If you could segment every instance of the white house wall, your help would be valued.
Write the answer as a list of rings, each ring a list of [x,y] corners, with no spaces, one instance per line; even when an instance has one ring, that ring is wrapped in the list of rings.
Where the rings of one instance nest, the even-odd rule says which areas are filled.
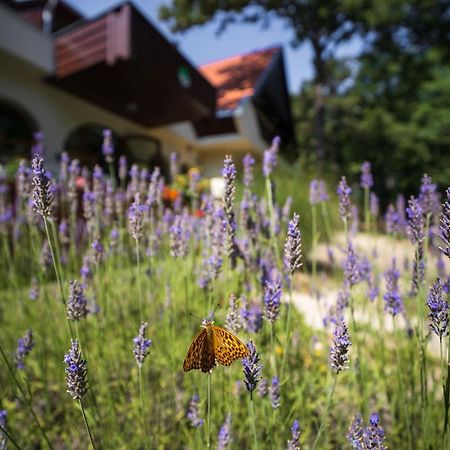
[[[179,151],[182,160],[193,159],[182,151],[188,146],[179,137],[163,130],[158,133],[129,121],[83,100],[69,94],[44,82],[45,73],[5,53],[0,51],[0,101],[5,101],[27,112],[38,125],[38,129],[44,133],[47,150],[48,164],[54,165],[66,139],[73,130],[84,124],[97,124],[111,128],[120,135],[135,134],[147,135],[161,139],[163,153],[168,157],[171,150]]]

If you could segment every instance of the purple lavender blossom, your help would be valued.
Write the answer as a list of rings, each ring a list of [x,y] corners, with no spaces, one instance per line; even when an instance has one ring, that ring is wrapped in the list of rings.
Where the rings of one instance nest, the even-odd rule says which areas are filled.
[[[272,141],[272,143],[270,147],[264,151],[263,160],[263,174],[266,178],[270,176],[277,164],[277,157],[281,140],[277,135]]]
[[[80,270],[80,275],[84,284],[86,284],[87,280],[88,280],[92,278],[91,259],[87,254],[83,258],[83,262],[82,266]]]
[[[418,200],[413,197],[411,197],[408,203],[408,207],[406,210],[408,221],[407,234],[412,244],[416,246],[415,257],[413,263],[413,271],[411,291],[411,295],[416,295],[421,285],[425,278],[424,244],[425,235],[424,230],[425,226],[424,213]]]
[[[105,251],[104,252],[104,247],[100,240],[99,239],[95,239],[91,245],[92,251],[93,260],[95,264],[98,264],[103,260]]]
[[[119,158],[119,163],[118,176],[120,181],[122,185],[125,185],[127,174],[127,160],[125,156],[123,155],[122,154]]]
[[[182,258],[186,257],[188,248],[189,232],[186,228],[186,224],[184,223],[183,216],[177,214],[169,231],[170,245],[170,255],[175,258]]]
[[[351,188],[348,186],[347,181],[345,176],[343,176],[340,181],[337,189],[337,193],[339,198],[339,213],[343,221],[346,222],[350,219],[351,215],[351,206],[350,195],[352,192]]]
[[[145,359],[149,352],[149,350],[152,344],[151,340],[145,337],[146,331],[148,325],[146,322],[141,324],[138,335],[133,339],[134,347],[133,351],[136,362],[140,370]]]
[[[321,180],[313,179],[310,183],[309,198],[310,204],[313,205],[320,203],[327,202],[329,198],[328,195],[325,181]]]
[[[281,277],[277,270],[273,269],[270,274],[270,279],[266,283],[264,289],[264,315],[265,319],[269,321],[273,325],[278,318],[280,313],[282,291],[281,282]]]
[[[240,315],[238,305],[238,301],[235,295],[231,294],[229,298],[229,302],[230,306],[228,312],[225,323],[228,330],[234,334],[236,334],[241,330],[242,326],[242,319]]]
[[[250,153],[247,153],[242,160],[244,172],[243,183],[246,188],[250,188],[253,182],[254,175],[253,174],[253,167],[255,163],[255,159],[253,157]]]
[[[179,172],[179,158],[178,153],[177,153],[173,151],[170,154],[170,173],[172,184]]]
[[[380,208],[379,207],[379,199],[377,195],[373,192],[371,192],[370,195],[370,212],[373,217],[377,217],[379,213]]]
[[[258,393],[261,398],[264,398],[268,396],[269,390],[268,380],[266,378],[262,378],[259,383],[258,388]]]
[[[269,391],[269,396],[271,401],[272,409],[276,409],[280,408],[281,404],[280,388],[279,383],[279,378],[275,375],[272,379]]]
[[[66,375],[67,391],[73,399],[81,399],[87,391],[88,388],[87,383],[87,369],[86,362],[82,357],[81,351],[79,349],[79,343],[77,339],[71,339],[71,347],[64,358],[64,362],[66,365],[65,371]]]
[[[366,161],[362,163],[361,168],[361,181],[360,181],[362,189],[369,189],[374,186],[373,185],[373,177],[371,171],[371,163],[367,161]]]
[[[224,209],[227,220],[228,252],[230,256],[233,250],[234,238],[236,227],[235,217],[233,209],[235,194],[235,189],[236,169],[231,156],[227,155],[224,161],[224,165],[222,173],[224,181],[224,190],[223,201]]]
[[[263,313],[260,307],[253,303],[248,305],[241,309],[241,315],[247,332],[257,333],[262,327],[263,317]]]
[[[35,156],[32,161],[33,179],[33,189],[32,193],[35,211],[43,217],[44,219],[50,217],[52,211],[54,198],[51,188],[51,183],[48,175],[44,168],[43,159],[37,156]]]
[[[389,204],[386,211],[385,216],[385,226],[387,234],[401,234],[402,232],[403,222],[400,215],[396,210],[393,204]]]
[[[363,445],[363,431],[364,426],[362,418],[360,414],[357,414],[351,424],[347,434],[347,439],[351,446],[353,450],[364,450]]]
[[[385,435],[383,428],[379,424],[380,419],[377,413],[372,413],[369,420],[369,425],[365,429],[363,433],[363,438],[364,448],[368,449],[385,450],[386,448],[383,444],[384,439]]]
[[[384,275],[386,283],[386,291],[383,297],[385,302],[385,311],[393,316],[397,315],[403,311],[403,305],[400,293],[399,294],[398,281],[400,276],[400,272],[396,267],[396,262],[394,257],[392,263],[392,267],[386,271]]]
[[[315,205],[319,203],[320,201],[319,184],[319,180],[315,179],[314,179],[310,181],[309,190],[309,201],[311,205]]]
[[[300,425],[298,420],[294,420],[294,421],[291,428],[291,438],[292,439],[288,440],[288,444],[287,449],[290,450],[300,450],[300,442],[301,432]]]
[[[201,427],[204,423],[204,419],[200,418],[199,415],[199,396],[200,395],[196,394],[190,399],[187,413],[187,417],[192,427],[197,428]]]
[[[261,372],[263,365],[259,364],[260,358],[252,341],[251,341],[246,344],[250,354],[247,358],[243,358],[242,361],[244,375],[245,377],[244,382],[248,391],[252,394],[261,378]]]
[[[228,448],[232,441],[231,436],[231,415],[232,414],[228,413],[224,422],[221,427],[219,431],[218,436],[217,450],[225,450]]]
[[[84,294],[84,290],[82,286],[75,280],[71,280],[69,284],[69,293],[66,308],[67,306],[67,316],[69,320],[77,322],[81,319],[86,317],[88,313],[87,300]]]
[[[348,287],[352,287],[357,284],[360,280],[360,276],[358,264],[353,247],[352,242],[349,240],[347,250],[347,257],[344,266],[344,272],[345,282]]]
[[[102,152],[105,157],[106,162],[110,165],[113,161],[114,150],[114,146],[112,140],[112,133],[110,129],[104,129],[103,131],[103,135]]]
[[[128,227],[131,237],[137,241],[142,238],[143,232],[143,224],[144,214],[147,209],[146,205],[142,204],[140,198],[140,192],[135,192],[134,200],[131,204],[128,211]]]
[[[28,296],[30,300],[34,301],[38,299],[39,295],[39,285],[37,280],[34,276],[31,280],[31,284],[30,288],[28,292]]]
[[[44,134],[42,131],[38,131],[33,133],[34,143],[31,150],[31,155],[33,159],[36,157],[43,157],[45,151],[44,140]]]
[[[336,371],[336,374],[343,370],[347,369],[349,366],[349,356],[348,354],[351,343],[347,327],[344,321],[341,325],[337,325],[333,333],[333,343],[330,349],[330,366],[332,370]]]
[[[442,207],[442,211],[440,215],[440,228],[439,226],[440,231],[439,236],[443,242],[443,246],[439,248],[441,252],[449,258],[450,258],[450,188],[447,188],[446,193],[446,200]]]
[[[427,304],[430,311],[429,315],[430,323],[430,327],[440,339],[449,334],[448,325],[448,314],[449,306],[443,295],[443,288],[439,277],[431,286]]]
[[[15,354],[15,365],[17,369],[25,369],[25,360],[28,355],[31,351],[35,344],[33,338],[32,330],[31,329],[26,332],[24,336],[18,339],[18,345]]]
[[[422,179],[418,197],[419,202],[422,210],[425,215],[432,215],[436,213],[440,210],[440,202],[439,195],[436,184],[432,183],[432,178],[425,173]]]
[[[159,203],[160,199],[159,192],[159,183],[161,176],[161,171],[159,167],[155,167],[152,172],[148,189],[146,204],[151,208],[155,207]]]
[[[289,222],[287,235],[285,245],[285,258],[286,264],[291,274],[291,275],[302,266],[302,251],[301,232],[299,226],[299,214],[294,213],[292,220]]]

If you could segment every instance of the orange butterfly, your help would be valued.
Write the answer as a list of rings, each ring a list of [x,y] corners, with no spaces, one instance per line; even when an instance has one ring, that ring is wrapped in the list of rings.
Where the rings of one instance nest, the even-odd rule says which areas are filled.
[[[210,372],[216,364],[216,361],[223,365],[228,366],[237,359],[244,358],[249,356],[249,350],[237,337],[227,330],[221,327],[213,325],[214,321],[205,319],[202,323],[202,329],[194,338],[189,348],[183,364],[183,370],[186,372],[195,369],[200,369],[205,373]]]

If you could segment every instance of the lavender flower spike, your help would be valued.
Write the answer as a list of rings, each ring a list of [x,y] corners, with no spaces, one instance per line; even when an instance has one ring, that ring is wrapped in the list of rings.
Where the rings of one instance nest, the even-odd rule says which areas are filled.
[[[294,420],[293,424],[291,428],[291,438],[288,442],[287,450],[300,450],[300,440],[301,432],[300,425],[298,420]]]
[[[333,343],[330,349],[330,366],[337,374],[341,371],[348,368],[349,356],[348,354],[351,343],[347,327],[345,323],[340,324],[342,325],[337,325],[333,333]]]
[[[230,445],[232,440],[231,437],[231,415],[232,414],[228,413],[224,422],[219,431],[218,436],[217,450],[226,450],[229,446]]]
[[[347,434],[347,439],[351,446],[353,450],[364,450],[362,441],[363,437],[363,421],[361,415],[357,414],[351,424]]]
[[[88,311],[87,306],[87,301],[83,291],[83,287],[75,280],[71,280],[69,286],[69,292],[67,304],[67,317],[71,320],[77,322],[81,319],[87,316]]]
[[[439,338],[449,335],[448,324],[449,306],[443,295],[443,290],[441,282],[438,277],[435,281],[430,289],[427,305],[428,305],[430,312],[429,316],[431,328]]]
[[[369,189],[374,186],[373,185],[373,177],[371,171],[371,163],[367,161],[366,161],[362,163],[361,168],[361,178],[360,182],[363,189]]]
[[[302,263],[301,259],[302,257],[302,251],[301,232],[299,226],[299,215],[294,212],[293,219],[289,223],[287,236],[285,244],[285,260],[290,271],[291,275],[298,269],[301,267]]]
[[[135,359],[139,368],[141,368],[145,359],[149,352],[149,348],[153,345],[151,340],[145,337],[146,329],[148,325],[147,323],[142,323],[139,330],[139,335],[133,339],[134,347],[134,353]]]
[[[269,393],[270,398],[272,407],[273,409],[277,409],[280,407],[281,403],[280,393],[279,378],[275,376],[272,379],[270,388]]]
[[[142,237],[143,229],[143,219],[144,213],[146,209],[146,205],[142,204],[140,198],[140,193],[136,192],[133,203],[130,206],[128,212],[128,226],[130,234],[136,241]]]
[[[50,180],[45,170],[43,163],[43,159],[38,156],[35,156],[32,161],[33,179],[33,188],[32,193],[35,211],[44,218],[48,218],[51,214],[52,210],[54,197],[52,192]]]
[[[337,189],[337,193],[339,198],[339,213],[343,221],[346,222],[350,219],[351,215],[351,206],[350,195],[352,192],[351,188],[348,186],[347,181],[345,176],[343,176],[340,181]]]
[[[398,281],[400,276],[400,272],[396,269],[395,257],[392,262],[392,267],[386,271],[384,275],[386,282],[386,291],[383,297],[385,302],[385,311],[394,316],[402,312],[403,308],[402,300],[400,295],[398,285]]]
[[[81,399],[87,391],[88,388],[87,383],[87,369],[86,362],[82,357],[81,352],[79,349],[79,343],[77,339],[71,339],[71,347],[63,359],[66,366],[65,372],[66,374],[67,391],[73,399]]]
[[[450,186],[446,191],[446,195],[447,199],[444,203],[442,207],[442,211],[440,217],[440,231],[439,236],[443,242],[443,246],[439,248],[441,252],[449,258],[450,258]]]
[[[344,267],[344,273],[345,281],[346,285],[350,288],[355,285],[360,281],[360,275],[357,260],[353,248],[351,241],[348,241],[347,256]]]
[[[114,147],[112,140],[112,133],[110,129],[104,129],[103,131],[103,135],[102,152],[105,157],[106,162],[110,165],[113,161]]]
[[[255,163],[255,160],[252,155],[248,153],[249,154],[246,154],[242,161],[243,165],[244,171],[243,183],[246,188],[250,188],[252,184],[253,180],[253,167]]]
[[[204,423],[204,419],[200,418],[199,415],[199,398],[198,394],[195,394],[190,400],[187,415],[187,417],[190,422],[192,427],[197,428],[201,427]]]
[[[273,268],[270,275],[270,279],[266,282],[264,290],[264,316],[270,323],[274,324],[278,318],[280,313],[281,301],[282,290],[281,285],[281,278],[278,272]]]
[[[25,335],[18,340],[18,344],[15,355],[15,365],[17,369],[25,369],[25,359],[31,351],[34,346],[32,331],[28,330]]]
[[[249,357],[242,359],[243,369],[244,375],[245,377],[244,382],[248,391],[252,394],[261,378],[261,370],[263,366],[259,364],[260,358],[253,343],[250,341],[246,345],[250,353]]]
[[[366,428],[363,433],[363,441],[365,449],[386,450],[386,448],[383,443],[385,436],[384,430],[379,424],[380,419],[378,414],[374,413],[370,415],[369,424]]]
[[[277,135],[272,141],[271,147],[264,151],[263,162],[263,173],[264,177],[269,177],[277,164],[277,155],[279,150],[279,146],[281,141]]]

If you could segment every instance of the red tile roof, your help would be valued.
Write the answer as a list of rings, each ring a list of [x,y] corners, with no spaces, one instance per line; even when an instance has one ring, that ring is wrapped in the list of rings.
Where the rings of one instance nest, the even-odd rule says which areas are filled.
[[[274,55],[280,51],[280,47],[275,47],[257,51],[241,55],[234,56],[200,66],[199,70],[212,85],[217,88],[217,110],[234,110],[243,98],[253,95],[255,86],[263,73],[270,63]]]

